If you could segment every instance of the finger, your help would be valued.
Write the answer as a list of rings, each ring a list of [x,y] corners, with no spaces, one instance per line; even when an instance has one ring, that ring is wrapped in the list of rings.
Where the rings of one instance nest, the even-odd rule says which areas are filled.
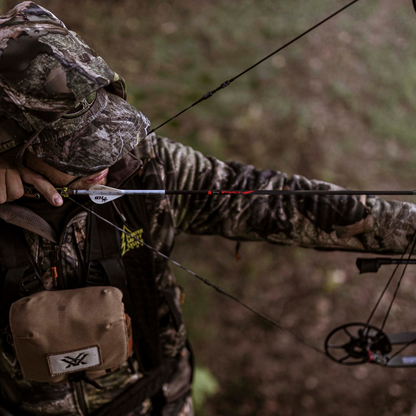
[[[61,206],[63,203],[63,199],[52,184],[44,177],[39,174],[28,168],[23,167],[19,168],[20,174],[24,182],[33,185],[47,200],[51,205],[56,206]]]
[[[5,180],[5,187],[7,195],[7,202],[11,202],[20,198],[24,195],[24,190],[22,182],[19,171],[16,169],[10,169],[6,171]]]

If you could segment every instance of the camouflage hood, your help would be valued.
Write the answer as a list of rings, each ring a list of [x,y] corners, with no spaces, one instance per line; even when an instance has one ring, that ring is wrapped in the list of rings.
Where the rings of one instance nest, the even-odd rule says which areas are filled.
[[[32,149],[38,157],[68,174],[88,174],[115,163],[124,154],[136,146],[139,140],[146,136],[150,123],[141,113],[127,103],[125,83],[77,34],[68,30],[63,23],[49,11],[31,1],[18,4],[5,15],[0,16],[0,153],[21,144],[20,137],[42,131],[33,143]],[[78,157],[76,164],[70,149],[73,140],[82,162]]]

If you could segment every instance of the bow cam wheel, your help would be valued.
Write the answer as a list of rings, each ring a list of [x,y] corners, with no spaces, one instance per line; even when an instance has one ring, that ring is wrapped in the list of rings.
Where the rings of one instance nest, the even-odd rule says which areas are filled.
[[[388,337],[383,331],[374,326],[363,323],[350,323],[341,326],[333,330],[326,339],[325,344],[325,350],[328,356],[334,361],[344,365],[357,365],[373,361],[373,355],[385,355],[389,353],[392,348]]]

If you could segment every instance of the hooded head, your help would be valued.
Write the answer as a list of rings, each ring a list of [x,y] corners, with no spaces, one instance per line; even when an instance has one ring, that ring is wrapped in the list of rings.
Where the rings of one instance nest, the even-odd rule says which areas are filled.
[[[150,124],[146,117],[127,102],[125,83],[77,34],[68,30],[63,23],[47,10],[31,1],[18,4],[5,15],[0,16],[0,153],[16,147],[28,148],[40,159],[63,172],[73,175],[84,176],[111,166],[126,153],[134,148],[147,134]]]

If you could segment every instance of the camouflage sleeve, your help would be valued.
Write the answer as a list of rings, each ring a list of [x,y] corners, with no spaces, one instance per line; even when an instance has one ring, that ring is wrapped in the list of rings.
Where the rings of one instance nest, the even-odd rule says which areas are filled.
[[[172,199],[172,207],[177,230],[197,234],[215,234],[238,240],[261,240],[278,244],[292,244],[312,248],[391,253],[403,251],[416,227],[416,206],[410,203],[385,200],[377,197],[335,196],[286,197],[276,196],[201,196],[180,196]],[[334,185],[316,180],[310,180],[298,175],[290,176],[275,170],[259,170],[250,165],[246,165],[233,161],[222,162],[213,157],[207,157],[190,148],[164,138],[157,138],[155,148],[159,162],[163,167],[163,177],[167,189],[213,189],[236,190],[271,189],[309,190],[326,189],[342,189]]]

